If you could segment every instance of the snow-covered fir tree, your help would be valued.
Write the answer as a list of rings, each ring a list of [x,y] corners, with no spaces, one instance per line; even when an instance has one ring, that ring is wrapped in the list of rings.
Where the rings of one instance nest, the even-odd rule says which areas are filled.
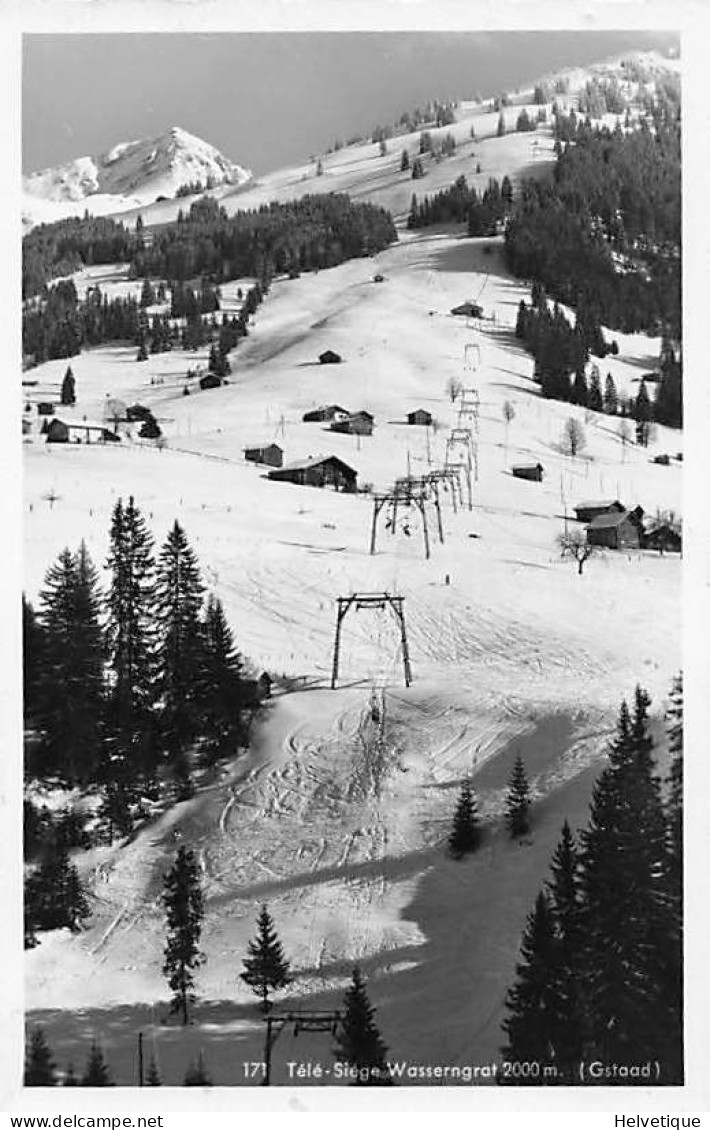
[[[244,970],[239,976],[262,1001],[262,1007],[265,1012],[270,1008],[269,994],[286,986],[291,982],[290,966],[284,955],[282,944],[279,939],[271,916],[266,905],[261,908],[257,921],[257,936],[248,945],[248,955],[244,960]]]

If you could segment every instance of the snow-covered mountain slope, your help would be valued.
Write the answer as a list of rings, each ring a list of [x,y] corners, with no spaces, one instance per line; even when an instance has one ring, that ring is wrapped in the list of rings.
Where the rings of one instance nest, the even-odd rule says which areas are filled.
[[[31,174],[23,179],[23,216],[26,224],[49,221],[88,210],[94,214],[121,211],[152,203],[160,196],[172,198],[180,186],[197,182],[206,187],[244,184],[252,177],[249,171],[231,161],[210,144],[178,127],[174,127],[156,138],[119,143],[103,155],[81,157],[62,165]]]
[[[671,678],[681,664],[680,589],[682,563],[675,554],[606,551],[589,560],[581,577],[555,544],[574,503],[596,497],[682,512],[683,463],[651,463],[654,454],[682,450],[682,434],[661,427],[648,449],[623,444],[609,416],[538,397],[530,359],[513,336],[518,304],[530,290],[506,270],[501,237],[481,241],[429,228],[409,233],[377,255],[292,279],[278,278],[232,358],[230,385],[183,396],[186,370],[207,362],[207,351],[171,350],[137,365],[135,346],[112,343],[71,358],[78,404],[61,415],[101,419],[107,396],[151,407],[167,440],[162,451],[130,439],[111,445],[46,445],[36,431],[24,448],[24,591],[36,603],[46,570],[61,550],[85,540],[94,562],[105,562],[115,498],[134,495],[158,544],[177,516],[198,556],[205,582],[221,599],[243,656],[276,676],[273,700],[255,730],[252,749],[226,761],[223,774],[141,830],[133,841],[75,853],[91,899],[92,917],[79,935],[56,931],[27,953],[26,1003],[31,1024],[41,1024],[58,1063],[84,1064],[88,1031],[97,1033],[118,1086],[136,1084],[135,1031],[142,1030],[166,1085],[180,1085],[187,1065],[201,1050],[216,1086],[253,1084],[240,1066],[263,1055],[264,1025],[257,1001],[238,976],[261,903],[267,902],[297,979],[277,1001],[286,1008],[338,1009],[355,961],[365,970],[380,1029],[394,1059],[414,1063],[489,1064],[499,1057],[505,994],[514,977],[520,937],[565,820],[580,828],[622,698],[643,682],[659,721]],[[369,553],[373,498],[275,482],[241,456],[245,446],[277,442],[290,462],[322,451],[335,453],[380,491],[409,470],[416,476],[443,464],[456,410],[446,390],[451,377],[479,388],[478,473],[470,511],[441,490],[442,543],[430,509],[431,557],[424,558],[422,520],[414,512],[394,531],[381,524],[374,556]],[[159,891],[178,844],[190,846],[200,862],[206,910],[194,1025],[171,1025],[161,964],[165,934]],[[396,626],[388,610],[353,613],[343,628],[339,686],[329,689],[337,596],[384,590],[404,596],[414,682],[405,688]],[[444,847],[461,778],[471,773],[485,824],[485,846],[469,862],[448,861]],[[500,823],[507,778],[517,751],[523,753],[535,800],[531,842],[511,843]],[[273,1085],[289,1084],[288,1060],[332,1063],[330,1037],[283,1032],[274,1051]],[[376,415],[372,437],[331,433],[302,416],[317,404],[338,402]],[[613,378],[621,390],[651,366],[660,340],[620,334]],[[77,276],[80,292],[95,284],[110,296],[141,291],[125,265],[93,265]],[[68,360],[58,358],[32,370],[28,399],[56,399]],[[584,426],[588,446],[578,459],[562,454],[558,437],[570,414]],[[479,298],[486,315],[477,328],[448,312],[468,295]],[[372,692],[386,703],[384,753],[372,742]],[[541,461],[546,473],[540,484],[513,477],[512,464]],[[407,426],[406,413],[419,405],[432,411],[437,428]],[[224,312],[235,310],[242,278],[221,287]],[[313,364],[328,346],[342,353],[343,365]],[[516,411],[507,431],[502,408],[507,400]]]

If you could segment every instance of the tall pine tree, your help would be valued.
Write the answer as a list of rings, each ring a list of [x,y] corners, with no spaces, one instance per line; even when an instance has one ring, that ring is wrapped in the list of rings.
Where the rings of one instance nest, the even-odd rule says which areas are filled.
[[[248,942],[248,957],[244,959],[244,970],[239,977],[249,985],[255,994],[261,997],[263,1011],[268,1011],[270,1004],[268,997],[270,992],[284,987],[292,981],[289,969],[289,964],[284,955],[282,946],[267,908],[264,904],[261,909],[257,922],[258,930],[255,940]]]
[[[682,1080],[682,1054],[684,997],[683,964],[684,910],[683,885],[683,679],[682,672],[674,679],[670,696],[671,702],[667,714],[667,731],[671,762],[666,784],[667,790],[666,814],[667,818],[667,860],[666,877],[669,921],[667,944],[667,992],[673,1004],[670,1014],[670,1027],[669,1039],[674,1057],[674,1071],[677,1082]]]
[[[58,841],[46,849],[41,864],[25,879],[25,897],[28,916],[34,927],[40,930],[49,930],[67,927],[73,932],[79,931],[82,923],[90,914],[90,908],[76,868],[71,862],[64,845]]]
[[[187,1025],[189,1018],[189,1004],[194,1001],[195,971],[205,960],[199,948],[204,912],[204,906],[197,861],[192,851],[181,846],[174,863],[164,880],[163,902],[167,916],[168,933],[164,954],[163,972],[173,993],[170,1011],[181,1013],[183,1025]]]
[[[84,543],[75,556],[65,549],[47,573],[40,597],[43,643],[41,661],[37,682],[37,716],[43,731],[41,754],[46,772],[54,770],[73,783],[91,779],[97,758],[103,710],[103,648],[100,622],[97,577]]]
[[[201,624],[201,645],[199,651],[200,668],[197,679],[200,722],[210,756],[224,751],[230,743],[241,744],[246,738],[241,722],[240,707],[242,703],[241,658],[236,651],[232,632],[227,622],[223,607],[219,599],[210,594]]]
[[[607,373],[605,384],[603,403],[603,408],[605,413],[611,415],[616,415],[618,411],[618,396],[616,386],[613,377],[611,373]]]
[[[556,1034],[554,1043],[555,1083],[570,1085],[578,1081],[578,1066],[584,1052],[586,1032],[586,1016],[583,992],[584,970],[580,963],[580,950],[582,942],[579,855],[569,824],[565,819],[560,840],[551,861],[551,877],[547,885],[549,904],[554,924],[555,942],[555,956],[551,977],[552,997],[554,1002]]]
[[[105,1087],[114,1085],[109,1069],[105,1061],[102,1049],[95,1040],[91,1047],[86,1066],[80,1085],[87,1087]]]
[[[506,824],[512,837],[517,838],[527,834],[530,829],[529,813],[531,801],[529,787],[522,757],[517,755],[509,781],[508,792],[506,798]]]
[[[452,829],[448,842],[449,854],[456,859],[460,859],[465,855],[476,851],[480,843],[480,829],[476,799],[470,782],[466,777],[461,785],[460,793],[454,815]]]
[[[391,1078],[387,1065],[387,1048],[382,1039],[374,1020],[375,1010],[370,1004],[365,984],[358,966],[353,969],[352,981],[345,994],[344,1003],[344,1015],[339,1027],[334,1052],[339,1061],[349,1063],[358,1073],[353,1085],[360,1086],[391,1085]]]
[[[516,965],[516,982],[506,996],[507,1015],[502,1025],[508,1041],[503,1050],[503,1058],[510,1063],[536,1063],[542,1068],[553,1063],[558,1039],[556,988],[553,977],[557,955],[557,946],[552,915],[548,899],[544,892],[539,892],[533,912],[529,916],[520,949],[520,959]],[[515,1079],[518,1084],[539,1085],[541,1078],[530,1076]]]
[[[70,365],[66,371],[62,383],[60,395],[60,402],[62,406],[69,406],[74,405],[76,401],[75,388],[75,379]]]
[[[202,635],[200,616],[204,588],[202,583],[196,558],[179,523],[175,522],[159,555],[156,594],[156,610],[161,633],[158,651],[159,682],[162,705],[162,730],[169,758],[183,791],[189,791],[189,771],[186,753],[199,732],[199,684]]]
[[[624,701],[621,708],[616,737],[610,748],[608,765],[594,787],[589,827],[582,833],[581,884],[587,1005],[591,1051],[602,1060],[628,1066],[650,1059],[661,1062],[664,1083],[678,1082],[682,1069],[678,1032],[678,1003],[674,971],[669,965],[672,948],[672,918],[667,896],[667,864],[664,821],[658,785],[652,773],[651,741],[647,727],[648,697],[637,687],[633,717]]]
[[[24,1086],[40,1087],[56,1086],[57,1081],[55,1064],[42,1027],[36,1027],[32,1032],[29,1045],[27,1049],[24,1073]]]
[[[108,720],[110,738],[111,762],[106,768],[106,777],[120,779],[125,783],[136,778],[143,779],[151,777],[157,760],[152,713],[155,696],[155,570],[152,539],[132,495],[125,506],[119,497],[114,508],[110,531],[110,546],[107,565],[111,572],[111,580],[107,601],[107,645],[110,673]]]

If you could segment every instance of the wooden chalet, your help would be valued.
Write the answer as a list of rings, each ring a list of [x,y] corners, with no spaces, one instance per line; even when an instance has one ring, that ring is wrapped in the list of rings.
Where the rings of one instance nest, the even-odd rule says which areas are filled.
[[[46,433],[46,442],[55,443],[92,444],[110,442],[120,442],[120,437],[104,423],[94,422],[85,420],[79,421],[66,421],[56,417],[47,424]]]
[[[374,422],[374,416],[366,411],[363,410],[350,415],[344,420],[334,420],[329,427],[331,431],[348,434],[363,435],[371,435],[373,430]]]
[[[619,500],[603,500],[597,501],[581,502],[573,507],[577,520],[584,523],[588,523],[594,520],[598,516],[609,513],[622,513],[627,510]]]
[[[328,348],[319,355],[319,362],[322,364],[333,364],[342,362],[342,357],[336,352]]]
[[[278,469],[271,470],[268,474],[269,479],[302,485],[320,487],[331,487],[337,491],[355,492],[357,488],[357,472],[334,454],[309,457],[289,464]]]
[[[667,454],[659,454],[654,457],[653,462],[655,464],[666,466],[670,466],[670,456]]]
[[[222,378],[213,373],[209,373],[199,379],[199,386],[201,390],[207,390],[221,387],[224,382]]]
[[[483,309],[479,304],[467,301],[454,308],[451,309],[451,315],[480,318],[483,317]]]
[[[283,449],[274,443],[258,447],[250,447],[244,449],[244,456],[245,460],[256,463],[263,464],[279,468],[283,466]]]
[[[534,481],[541,482],[544,475],[544,467],[540,462],[532,464],[521,464],[513,465],[511,469],[514,477]]]
[[[417,425],[430,426],[433,421],[432,414],[425,409],[419,408],[407,414],[407,423],[410,425]]]
[[[53,416],[55,412],[55,407],[54,403],[41,401],[37,403],[37,413],[41,416]]]
[[[350,414],[348,410],[338,405],[326,405],[306,412],[302,418],[303,422],[329,422],[335,420],[344,420],[348,418]]]
[[[625,511],[611,511],[596,516],[589,524],[587,528],[587,542],[591,545],[614,549],[638,548],[642,543],[642,531],[634,513]]]

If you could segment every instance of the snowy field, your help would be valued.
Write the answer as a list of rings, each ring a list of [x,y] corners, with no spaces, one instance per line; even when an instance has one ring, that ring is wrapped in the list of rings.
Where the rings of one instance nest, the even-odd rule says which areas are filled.
[[[554,544],[568,510],[579,500],[619,497],[627,506],[681,510],[681,465],[652,465],[655,452],[680,450],[680,435],[661,429],[649,450],[623,447],[610,418],[538,399],[531,361],[512,334],[518,301],[529,293],[504,270],[500,241],[471,241],[427,228],[376,257],[274,285],[247,338],[233,354],[230,385],[183,397],[185,371],[207,357],[175,351],[136,364],[134,348],[103,347],[72,358],[78,398],[73,417],[101,418],[107,396],[150,406],[168,439],[164,451],[126,438],[120,445],[53,447],[34,435],[25,447],[26,590],[33,600],[57,552],[84,538],[97,565],[105,561],[110,513],[117,498],[134,494],[159,544],[177,516],[198,554],[206,584],[221,597],[242,654],[277,680],[251,752],[225,765],[222,777],[139,833],[131,844],[81,853],[77,860],[91,888],[93,916],[82,935],[54,934],[26,955],[29,1019],[42,1022],[60,1063],[83,1063],[89,1038],[99,1035],[119,1084],[136,1082],[136,1031],[145,1031],[166,1083],[178,1083],[199,1048],[216,1084],[241,1084],[240,1061],[261,1058],[263,1027],[256,1001],[237,978],[259,905],[267,901],[298,977],[283,999],[293,1006],[335,1007],[357,959],[365,973],[390,1055],[415,1062],[486,1064],[498,1055],[504,992],[512,978],[519,937],[565,817],[584,824],[590,789],[623,696],[639,681],[651,691],[658,714],[680,660],[678,558],[643,552],[598,554],[580,577]],[[396,477],[441,466],[455,411],[445,389],[451,376],[480,391],[479,471],[472,508],[453,510],[450,495],[442,494],[443,546],[430,510],[431,558],[425,561],[418,517],[394,537],[380,526],[376,556],[369,556],[371,499],[268,481],[263,468],[243,462],[244,446],[275,441],[287,460],[334,452],[358,471],[359,481],[385,490]],[[160,970],[164,931],[159,899],[163,875],[180,841],[196,849],[203,871],[207,910],[196,1022],[187,1031],[165,1021],[167,992]],[[336,596],[384,589],[404,596],[414,681],[404,688],[395,619],[384,612],[351,612],[345,622],[339,688],[329,690]],[[472,772],[489,829],[483,849],[468,862],[451,863],[443,849],[461,777]],[[497,822],[515,753],[522,751],[537,800],[530,843],[511,846]],[[300,420],[307,409],[332,402],[375,414],[374,435],[357,439]],[[600,362],[602,377],[611,368],[621,391],[655,362],[659,341],[616,336],[621,355]],[[330,1063],[328,1037],[283,1035],[275,1053],[274,1082],[288,1083],[286,1060],[310,1055]],[[558,451],[561,427],[571,413],[584,423],[588,448],[575,460]],[[57,388],[68,363],[54,360],[31,372],[33,398]],[[384,743],[372,741],[369,705],[373,692],[386,706]],[[467,297],[481,301],[486,317],[474,326],[448,312]],[[511,464],[539,460],[547,472],[542,484],[514,479]],[[420,406],[434,414],[435,428],[406,426],[406,413]],[[343,353],[342,365],[320,366],[315,359],[325,347]],[[516,409],[506,437],[501,405],[507,399]],[[101,278],[107,292],[134,284]]]

